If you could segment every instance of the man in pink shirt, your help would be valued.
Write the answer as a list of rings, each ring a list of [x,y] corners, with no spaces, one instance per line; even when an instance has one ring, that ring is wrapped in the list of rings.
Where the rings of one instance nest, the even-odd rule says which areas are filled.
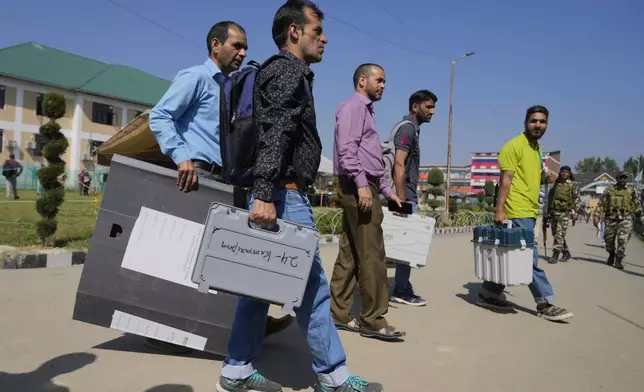
[[[343,232],[330,286],[332,299],[331,310],[337,329],[359,332],[362,336],[388,340],[400,340],[405,334],[389,324],[384,317],[388,310],[389,294],[386,267],[386,260],[382,227],[383,216],[379,193],[400,205],[402,200],[383,182],[384,168],[380,142],[374,120],[373,103],[381,99],[385,86],[385,72],[378,64],[362,64],[356,70],[353,77],[355,93],[339,105],[336,114],[334,145],[334,174],[339,176],[338,192],[343,208]],[[360,288],[361,312],[359,321],[351,317],[350,310],[352,306],[354,290],[358,282]]]

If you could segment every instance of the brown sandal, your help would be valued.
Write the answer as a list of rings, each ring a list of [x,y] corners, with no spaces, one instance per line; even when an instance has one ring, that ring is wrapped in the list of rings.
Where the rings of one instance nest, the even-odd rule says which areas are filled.
[[[373,330],[365,328],[360,329],[360,335],[364,337],[377,339],[387,341],[399,341],[402,337],[406,336],[406,332],[397,331],[396,328],[389,324],[385,329],[384,333],[377,330]]]
[[[340,330],[352,332],[359,332],[360,330],[360,325],[358,321],[354,318],[347,323],[343,323],[335,321],[335,325],[338,330]],[[349,325],[352,321],[355,325],[353,327]]]

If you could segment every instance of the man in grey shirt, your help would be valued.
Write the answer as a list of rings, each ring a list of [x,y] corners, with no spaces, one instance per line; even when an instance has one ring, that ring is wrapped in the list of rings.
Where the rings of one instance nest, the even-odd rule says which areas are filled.
[[[394,172],[393,176],[396,194],[400,199],[412,204],[413,213],[417,212],[418,197],[417,190],[419,175],[420,158],[419,139],[420,125],[431,121],[437,100],[436,95],[427,90],[421,90],[412,94],[409,99],[409,114],[403,117],[403,121],[408,121],[401,126],[394,137],[395,153]],[[410,281],[411,266],[403,264],[396,264],[395,285],[390,302],[404,304],[412,306],[426,306],[426,300],[414,293],[413,287]]]

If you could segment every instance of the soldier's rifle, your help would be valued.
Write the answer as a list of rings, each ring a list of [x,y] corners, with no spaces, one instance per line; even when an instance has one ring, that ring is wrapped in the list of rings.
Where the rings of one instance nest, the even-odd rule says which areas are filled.
[[[550,225],[549,200],[549,187],[547,175],[547,171],[544,171],[544,192],[542,214],[542,229],[544,252],[544,256],[548,258],[547,247],[547,232]]]

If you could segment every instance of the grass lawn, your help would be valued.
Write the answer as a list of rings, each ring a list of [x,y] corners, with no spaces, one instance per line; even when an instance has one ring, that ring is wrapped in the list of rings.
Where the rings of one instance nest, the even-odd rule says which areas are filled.
[[[17,247],[37,247],[41,246],[35,232],[35,223],[41,218],[35,209],[35,201],[40,197],[33,191],[20,191],[20,200],[8,200],[0,195],[0,245],[5,245]],[[94,196],[81,196],[76,192],[70,191],[66,193],[65,200],[57,217],[58,229],[54,237],[54,243],[55,247],[78,248],[88,248],[96,219]],[[334,214],[327,214],[327,216],[319,222],[321,231],[325,234],[332,222]],[[314,207],[314,214],[316,218],[334,209],[323,207]]]
[[[0,195],[0,245],[6,245],[18,247],[32,247],[40,245],[35,230],[35,223],[41,218],[35,209],[35,202],[39,196],[33,191],[19,191],[20,200],[8,200]],[[58,229],[54,237],[54,243],[55,247],[84,248],[88,247],[96,219],[94,201],[94,196],[81,196],[76,192],[71,191],[66,194],[64,202],[56,219],[58,223]]]

